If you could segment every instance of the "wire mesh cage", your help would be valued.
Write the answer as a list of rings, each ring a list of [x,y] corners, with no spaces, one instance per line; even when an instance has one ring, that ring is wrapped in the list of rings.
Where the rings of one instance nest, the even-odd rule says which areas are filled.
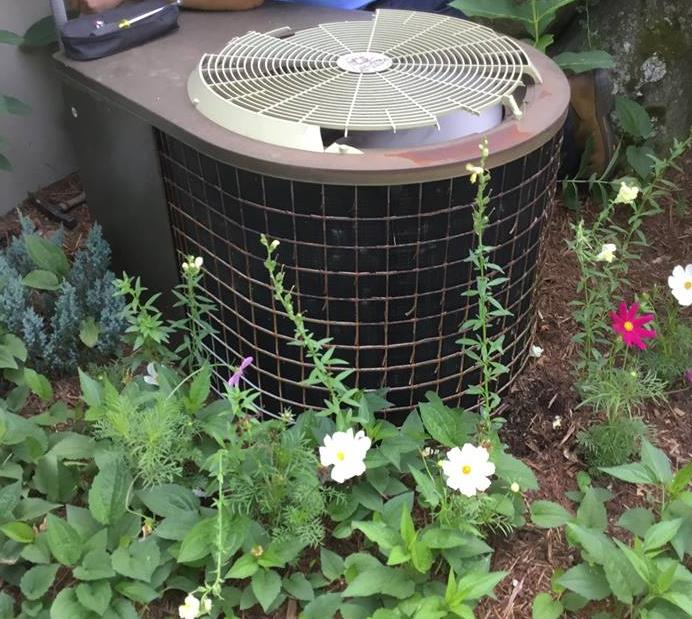
[[[473,245],[472,214],[476,187],[464,176],[423,183],[374,186],[351,186],[298,182],[255,173],[216,161],[165,133],[156,132],[175,248],[181,257],[190,254],[203,256],[206,265],[204,287],[219,309],[213,320],[218,334],[208,346],[217,361],[234,365],[247,355],[256,359],[246,378],[261,391],[261,407],[276,413],[287,407],[296,412],[320,405],[326,396],[321,389],[302,385],[313,368],[299,347],[291,345],[293,326],[272,296],[260,234],[279,240],[278,259],[285,267],[287,286],[296,286],[295,305],[317,337],[332,337],[339,356],[354,367],[353,382],[365,390],[386,387],[393,406],[386,414],[393,419],[414,407],[428,391],[435,391],[448,405],[474,405],[463,397],[464,388],[478,381],[479,371],[456,343],[459,325],[477,312],[472,299],[461,294],[475,284],[471,264],[466,260]],[[533,293],[536,281],[541,234],[553,196],[562,136],[558,133],[530,153],[492,170],[490,213],[486,242],[494,247],[492,259],[504,269],[509,280],[495,295],[512,314],[496,324],[494,333],[505,333],[506,349],[502,361],[511,369],[498,387],[505,390],[527,360],[534,322]]]

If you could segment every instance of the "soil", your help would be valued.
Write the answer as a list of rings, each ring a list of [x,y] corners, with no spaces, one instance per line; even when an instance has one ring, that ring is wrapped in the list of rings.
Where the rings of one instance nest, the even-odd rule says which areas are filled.
[[[576,265],[565,244],[574,215],[557,203],[544,238],[544,262],[537,296],[538,321],[535,342],[545,350],[542,357],[532,362],[514,385],[507,401],[503,438],[509,445],[513,454],[522,459],[536,472],[541,490],[528,495],[527,499],[549,499],[571,507],[564,493],[576,488],[576,474],[585,467],[575,450],[576,435],[593,417],[587,409],[577,409],[578,402],[573,386],[574,345],[571,340],[575,327],[570,314],[569,301],[574,298],[578,276]],[[478,617],[485,619],[531,619],[531,603],[538,592],[550,590],[550,579],[555,569],[566,569],[578,561],[578,556],[568,548],[561,532],[540,530],[529,524],[508,537],[494,539],[489,542],[496,549],[492,569],[508,571],[509,575],[496,589],[496,600],[485,600],[476,611]],[[673,204],[665,204],[664,212],[646,222],[644,230],[650,244],[631,266],[630,278],[635,287],[649,288],[656,283],[663,285],[674,264],[688,264],[692,256],[692,177],[686,180],[681,173],[674,179],[683,189],[683,200],[687,205],[683,212]],[[653,440],[667,452],[675,467],[692,459],[692,386],[681,383],[665,404],[652,406],[639,412],[651,427]],[[616,497],[610,504],[613,523],[624,509],[643,503],[643,493],[639,488],[602,479]],[[76,249],[92,224],[88,208],[83,206],[72,210],[78,225],[66,233],[66,248],[69,253]],[[69,177],[41,192],[42,197],[64,198],[79,191],[78,178]],[[58,229],[58,224],[28,202],[22,210],[33,219],[43,233]],[[0,219],[0,247],[20,228],[14,213]],[[176,614],[174,600],[165,600],[147,616],[162,617]],[[74,398],[76,386],[73,381],[57,387],[55,392],[69,399]],[[296,606],[292,604],[274,614],[273,619],[296,619]],[[683,170],[692,167],[691,155],[680,165]],[[240,613],[244,619],[259,619],[260,614]],[[560,427],[553,427],[557,416],[561,421]]]

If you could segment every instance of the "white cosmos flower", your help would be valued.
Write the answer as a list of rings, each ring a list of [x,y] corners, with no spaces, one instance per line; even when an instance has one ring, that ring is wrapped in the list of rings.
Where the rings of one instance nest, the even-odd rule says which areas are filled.
[[[618,203],[627,204],[632,204],[637,198],[641,189],[635,185],[629,185],[624,180],[621,184],[619,191],[614,201],[617,205]]]
[[[366,469],[364,459],[371,445],[371,441],[362,430],[354,434],[353,429],[349,428],[346,432],[336,432],[330,436],[325,436],[323,444],[319,449],[321,466],[332,466],[331,477],[335,482],[340,483],[364,473]]]
[[[687,264],[684,268],[680,265],[676,266],[673,271],[671,276],[668,277],[668,284],[674,297],[675,297],[681,306],[688,306],[692,305],[692,264]]]
[[[157,386],[159,385],[159,379],[155,364],[151,361],[146,367],[146,374],[144,377],[144,382],[150,385]]]
[[[197,619],[200,615],[200,602],[194,595],[190,594],[186,596],[183,605],[179,606],[178,612],[181,619]]]
[[[612,263],[614,259],[617,248],[615,244],[611,243],[603,244],[600,253],[596,257],[596,261],[603,262]]]
[[[489,461],[489,452],[484,448],[467,443],[461,448],[455,447],[447,453],[447,459],[441,462],[441,467],[446,478],[446,482],[449,487],[460,492],[464,495],[470,497],[475,496],[478,491],[485,491],[491,484],[489,477],[495,473],[495,465]]]
[[[544,353],[544,349],[539,346],[535,345],[532,345],[529,352],[529,356],[537,359],[541,357]]]

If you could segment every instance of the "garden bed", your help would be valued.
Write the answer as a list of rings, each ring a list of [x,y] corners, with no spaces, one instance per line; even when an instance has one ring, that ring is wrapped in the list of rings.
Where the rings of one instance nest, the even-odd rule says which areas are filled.
[[[546,499],[574,508],[565,498],[565,493],[577,487],[577,474],[585,468],[576,450],[576,436],[594,417],[585,409],[578,409],[573,374],[575,348],[572,339],[575,328],[569,304],[574,297],[579,274],[576,262],[565,244],[574,215],[557,204],[544,239],[544,262],[537,297],[538,319],[535,343],[544,349],[543,355],[531,362],[506,399],[504,413],[507,423],[499,433],[512,454],[529,465],[538,479],[540,490],[526,494],[527,500]],[[508,576],[496,588],[496,600],[485,599],[476,610],[477,617],[530,619],[533,600],[539,592],[550,591],[551,578],[556,569],[566,569],[578,562],[578,552],[568,546],[561,530],[538,529],[530,524],[505,537],[496,535],[487,541],[496,550],[491,568],[508,572]],[[672,265],[688,263],[692,244],[692,207],[676,210],[668,204],[664,212],[646,221],[645,230],[650,245],[643,250],[640,260],[633,261],[629,275],[635,289],[648,289],[656,282],[665,287]],[[664,449],[676,470],[692,459],[692,386],[681,381],[667,402],[649,406],[640,412],[651,429],[652,441]],[[607,485],[614,495],[609,514],[611,528],[623,510],[644,504],[644,493],[635,485],[618,483],[611,478],[601,478],[596,481]],[[79,206],[75,213],[79,224],[65,238],[66,253],[73,254],[82,243],[91,225],[88,208]],[[77,379],[69,378],[54,384],[55,397],[72,404],[80,400],[80,387]],[[175,614],[181,597],[176,594],[152,605],[147,616],[160,617]],[[23,212],[32,218],[42,232],[57,229],[57,225],[30,205]],[[0,244],[19,230],[16,214],[10,214],[0,222]],[[299,615],[296,602],[289,602],[270,616],[276,619],[294,619]],[[46,195],[65,193],[75,187],[75,179],[68,180],[44,191]],[[39,413],[45,406],[33,396],[21,414]],[[692,181],[680,177],[687,205],[692,204]],[[344,555],[352,551],[364,538],[344,540]],[[267,615],[256,609],[240,613],[244,619],[257,619]],[[692,167],[692,157],[688,156],[682,167]],[[306,566],[312,562],[305,556]]]

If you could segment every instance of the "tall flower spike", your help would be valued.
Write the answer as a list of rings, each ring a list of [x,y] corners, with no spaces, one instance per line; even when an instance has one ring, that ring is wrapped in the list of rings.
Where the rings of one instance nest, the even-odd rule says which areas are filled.
[[[623,341],[627,347],[635,346],[642,350],[647,348],[644,339],[654,338],[657,335],[655,330],[644,327],[655,318],[653,314],[648,314],[638,315],[639,307],[639,303],[634,303],[629,308],[623,300],[617,312],[611,312],[612,328],[622,337]]]

